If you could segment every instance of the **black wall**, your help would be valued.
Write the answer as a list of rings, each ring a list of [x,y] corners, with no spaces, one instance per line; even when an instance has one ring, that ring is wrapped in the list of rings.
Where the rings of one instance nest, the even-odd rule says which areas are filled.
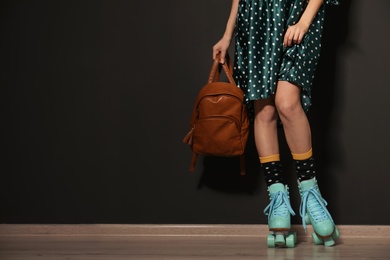
[[[188,131],[191,110],[196,93],[206,82],[211,64],[211,47],[222,35],[230,8],[230,0],[188,1],[176,0],[162,1],[104,0],[58,1],[19,1],[13,0],[0,3],[0,72],[1,136],[0,223],[267,223],[262,211],[268,200],[252,138],[247,147],[247,176],[239,177],[237,159],[199,158],[196,173],[188,173],[191,151],[181,140]],[[314,105],[309,113],[313,131],[314,152],[318,161],[318,177],[323,194],[337,223],[342,224],[390,224],[390,210],[385,199],[390,196],[389,181],[389,102],[388,63],[390,59],[388,30],[390,23],[387,13],[390,7],[389,0],[343,0],[341,6],[328,8],[322,55],[314,89]],[[284,146],[282,155],[286,164],[295,212],[299,213],[299,200],[288,149]],[[296,216],[293,221],[301,223]]]

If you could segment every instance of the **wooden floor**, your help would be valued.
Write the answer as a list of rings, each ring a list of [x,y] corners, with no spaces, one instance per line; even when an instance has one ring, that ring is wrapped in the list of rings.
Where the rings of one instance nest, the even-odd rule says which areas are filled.
[[[336,246],[332,247],[317,246],[311,241],[309,228],[308,234],[303,233],[301,225],[292,227],[298,232],[298,245],[294,249],[283,248],[269,249],[266,245],[267,226],[263,225],[0,225],[0,260],[34,260],[38,259],[51,260],[79,259],[83,260],[156,259],[297,259],[371,259],[390,259],[390,226],[339,226],[341,237]]]

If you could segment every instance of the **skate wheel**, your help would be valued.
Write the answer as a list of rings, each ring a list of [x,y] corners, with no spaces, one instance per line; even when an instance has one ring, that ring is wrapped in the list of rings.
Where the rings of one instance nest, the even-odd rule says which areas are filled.
[[[290,233],[286,238],[286,246],[289,248],[294,248],[296,243],[297,238],[296,237],[296,233],[294,232]]]
[[[292,232],[292,233],[294,236],[294,243],[297,244],[297,235],[295,231]]]
[[[332,237],[334,240],[338,239],[340,235],[338,230],[336,226],[335,229],[334,233]]]
[[[312,234],[312,236],[313,240],[316,245],[320,245],[324,243],[323,239],[319,237],[318,236],[314,231]]]
[[[275,248],[275,236],[271,234],[270,233],[267,237],[267,242],[268,248]]]

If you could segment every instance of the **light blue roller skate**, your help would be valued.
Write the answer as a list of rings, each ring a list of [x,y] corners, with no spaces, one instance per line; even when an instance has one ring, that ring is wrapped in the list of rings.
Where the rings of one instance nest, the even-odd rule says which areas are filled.
[[[335,240],[339,237],[339,232],[329,212],[326,207],[327,203],[322,197],[320,191],[318,187],[316,178],[314,178],[309,180],[298,182],[301,197],[300,214],[302,218],[303,226],[306,232],[306,224],[312,224],[314,231],[312,234],[312,237],[316,245],[324,244],[326,246],[332,246],[335,244]]]
[[[277,246],[286,246],[290,248],[294,248],[297,240],[296,232],[290,232],[291,224],[291,218],[290,214],[295,215],[290,204],[289,196],[288,187],[280,183],[276,183],[268,187],[269,197],[270,195],[270,204],[264,209],[264,213],[268,216],[268,225],[271,232],[267,237],[267,241],[268,247],[273,248]]]

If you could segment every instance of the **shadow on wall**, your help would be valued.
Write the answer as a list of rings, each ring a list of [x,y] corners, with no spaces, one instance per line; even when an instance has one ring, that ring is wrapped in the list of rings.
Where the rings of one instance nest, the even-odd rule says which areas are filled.
[[[256,149],[254,143],[253,131],[250,128],[247,144],[245,151],[245,176],[240,175],[240,157],[215,157],[205,156],[203,159],[203,172],[199,182],[198,188],[200,189],[204,185],[212,189],[228,193],[246,193],[252,195],[259,187],[259,162],[258,162]]]
[[[348,41],[350,26],[352,24],[350,15],[352,6],[352,0],[343,0],[339,6],[331,6],[327,9],[322,48],[321,58],[317,70],[313,93],[313,107],[308,115],[310,120],[313,134],[313,147],[317,162],[317,168],[319,184],[324,197],[329,203],[328,207],[335,221],[339,218],[337,209],[342,205],[337,205],[339,193],[339,185],[337,184],[338,176],[345,168],[345,161],[344,150],[340,141],[340,130],[342,126],[341,122],[343,107],[345,102],[344,91],[344,77],[341,53],[350,48]]]
[[[317,162],[318,178],[322,192],[328,201],[332,201],[329,208],[337,222],[337,185],[335,176],[343,167],[343,151],[339,139],[338,130],[343,101],[343,83],[342,62],[339,58],[339,53],[344,50],[347,42],[350,19],[351,0],[343,0],[339,6],[328,6],[327,10],[322,49],[322,56],[317,71],[313,94],[313,106],[308,114],[313,134],[313,148]],[[248,141],[246,152],[246,169],[247,175],[243,177],[239,175],[239,158],[204,157],[203,162],[204,169],[199,184],[199,188],[206,186],[212,189],[228,193],[245,193],[252,194],[260,189],[262,180],[257,153],[254,145],[253,132],[251,132]],[[287,181],[294,190],[296,185],[295,173],[293,171],[291,156],[284,139],[283,132],[280,128],[281,157],[286,161],[285,168]],[[293,192],[297,198],[298,192]],[[299,198],[291,200],[298,202]],[[333,211],[331,205],[336,205]]]

